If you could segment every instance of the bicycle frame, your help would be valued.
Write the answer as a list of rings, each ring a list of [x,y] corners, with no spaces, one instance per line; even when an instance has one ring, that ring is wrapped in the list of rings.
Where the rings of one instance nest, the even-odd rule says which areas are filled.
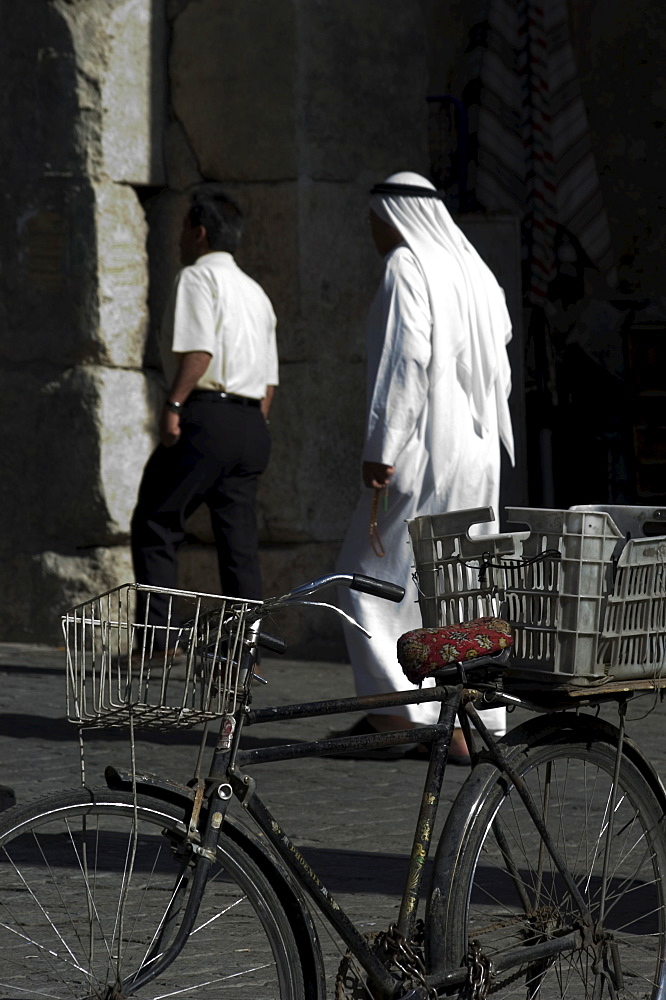
[[[281,651],[281,641],[259,631],[263,619],[294,604],[328,607],[365,632],[363,627],[338,608],[311,599],[325,588],[344,586],[390,600],[400,600],[403,590],[391,583],[357,575],[339,574],[318,579],[266,602],[238,602],[223,597],[211,613],[215,639],[207,617],[199,630],[199,610],[184,632],[183,652],[187,653],[186,693],[193,696],[205,677],[220,700],[205,701],[196,718],[187,715],[177,686],[174,702],[166,698],[166,682],[173,666],[166,653],[153,673],[161,687],[154,699],[142,690],[143,702],[160,725],[206,723],[193,776],[187,786],[136,771],[132,730],[141,726],[141,712],[134,713],[132,656],[124,657],[124,638],[113,645],[104,631],[108,625],[112,637],[136,628],[144,638],[148,619],[136,626],[129,611],[92,609],[73,616],[73,633],[66,632],[76,690],[84,694],[88,668],[94,685],[110,662],[127,671],[128,695],[117,704],[102,702],[93,715],[78,708],[71,719],[83,727],[102,723],[108,714],[118,724],[117,711],[132,731],[132,771],[107,776],[109,787],[144,793],[179,805],[183,821],[172,841],[187,890],[178,881],[164,920],[140,970],[116,986],[138,989],[159,975],[180,953],[194,928],[208,880],[222,848],[220,830],[241,830],[226,813],[235,798],[273,847],[267,850],[241,831],[240,852],[258,863],[289,919],[304,920],[311,929],[301,955],[314,967],[321,995],[323,972],[310,900],[350,948],[375,988],[388,998],[408,989],[411,1000],[430,1000],[435,993],[469,990],[470,995],[486,995],[474,972],[481,968],[482,978],[527,963],[548,963],[567,951],[584,951],[599,968],[613,954],[613,935],[603,925],[624,738],[623,688],[593,689],[583,697],[557,703],[557,688],[548,689],[548,709],[540,698],[538,684],[527,685],[508,673],[505,692],[497,670],[509,652],[473,660],[474,673],[468,678],[463,664],[452,664],[435,674],[436,687],[363,698],[346,698],[254,710],[250,708],[258,646]],[[255,764],[384,749],[412,743],[428,744],[431,749],[397,923],[370,945],[305,860],[258,795],[248,768]],[[518,704],[537,713],[584,703],[588,707],[610,698],[621,702],[613,779],[604,801],[605,833],[599,905],[591,903],[594,919],[557,846],[561,841],[544,826],[544,804],[538,792],[529,792],[531,764],[523,765],[522,749],[537,747],[529,724],[500,744],[489,733],[476,707]],[[473,829],[475,849],[490,831],[517,896],[518,917],[528,924],[537,914],[544,870],[554,870],[563,885],[568,907],[555,935],[532,937],[528,946],[514,937],[511,951],[489,949],[493,964],[457,919],[458,908],[469,903],[460,896],[476,880],[476,858],[465,857],[464,873],[458,881],[461,851],[468,848],[469,813],[480,801],[488,826]],[[441,704],[437,724],[391,733],[379,733],[244,750],[240,742],[245,725],[391,708],[434,701]],[[426,918],[434,965],[454,964],[459,967],[427,977],[421,955],[422,930],[416,919],[456,714],[472,749],[471,724],[486,748],[471,754],[478,767],[456,804],[435,870],[435,889]],[[537,834],[535,871],[536,887],[526,886],[514,858],[502,812],[489,812],[487,798],[474,799],[478,789],[496,803],[503,793],[522,800],[522,825]],[[87,630],[94,628],[104,634],[101,657],[81,655],[92,649]],[[217,743],[208,768],[207,737],[215,720],[220,720]],[[143,642],[140,673],[147,686],[153,657]],[[162,590],[168,597],[211,598],[215,596]],[[436,902],[443,894],[448,901],[446,910]],[[611,957],[621,980],[619,957]],[[663,788],[657,795],[665,815]],[[525,700],[531,687],[536,703]],[[457,889],[446,897],[444,886]]]
[[[377,749],[415,742],[432,743],[433,747],[426,777],[398,922],[398,931],[408,941],[413,935],[425,864],[428,856],[446,762],[456,715],[460,704],[462,685],[452,687],[444,686],[399,694],[332,700],[249,712],[245,725],[290,718],[319,716],[434,701],[443,703],[437,725],[416,728],[395,733],[379,733],[375,735],[345,737],[285,746],[230,752],[225,760],[223,755],[214,763],[228,778],[236,796],[270,842],[293,876],[353,952],[371,979],[386,993],[393,994],[400,986],[373,952],[365,939],[284,832],[255,790],[254,781],[241,771],[244,765],[344,753],[362,748]],[[458,978],[461,983],[465,981],[466,972]]]
[[[580,915],[581,928],[561,937],[530,946],[530,959],[547,959],[580,946],[591,930],[593,921],[586,904],[540,816],[532,796],[483,723],[471,700],[463,709],[463,697],[473,699],[478,693],[464,689],[463,684],[449,685],[438,683],[436,687],[385,695],[337,699],[246,711],[235,731],[231,747],[223,725],[207,779],[208,818],[199,843],[190,843],[198,857],[180,931],[154,966],[131,982],[137,989],[171,963],[181,949],[194,922],[215,852],[217,838],[231,799],[236,798],[258,826],[299,887],[304,890],[347,945],[376,986],[389,996],[396,995],[403,986],[383,963],[290,839],[257,793],[254,779],[243,770],[250,765],[394,746],[417,742],[432,745],[397,924],[398,934],[409,943],[414,934],[425,865],[429,851],[456,713],[460,715],[463,726],[468,731],[467,717],[471,718],[494,764],[510,780],[525,803],[545,847],[563,877]],[[338,738],[241,751],[240,737],[245,725],[433,702],[441,702],[438,724],[396,732]],[[463,985],[469,979],[467,966],[424,979],[424,989],[441,991]],[[523,947],[502,956],[502,971],[521,964],[526,959]]]
[[[248,708],[253,667],[256,660],[256,644],[250,643],[240,667],[245,680],[246,708],[239,713],[231,739],[226,719],[222,720],[208,776],[198,781],[190,827],[189,846],[197,858],[179,932],[151,967],[127,982],[136,989],[150,981],[176,958],[193,926],[215,854],[219,833],[231,799],[235,796],[260,829],[298,886],[304,890],[344,941],[377,987],[388,996],[395,996],[404,985],[392,975],[289,838],[256,792],[254,779],[243,768],[256,764],[420,743],[432,745],[397,924],[398,936],[408,943],[413,939],[423,880],[455,719],[458,714],[468,739],[470,717],[487,750],[486,757],[510,780],[525,804],[545,847],[563,878],[579,914],[580,928],[560,937],[530,946],[530,960],[551,958],[590,942],[593,919],[579,890],[543,822],[531,794],[479,717],[473,703],[482,693],[467,688],[463,669],[455,670],[459,683],[446,685],[441,675],[434,687],[366,697],[353,697],[254,710]],[[249,750],[240,750],[240,737],[246,725],[363,711],[434,702],[442,703],[438,723],[397,732],[345,737]],[[455,988],[468,982],[469,969],[465,966],[436,976],[422,977],[421,987],[430,992]],[[502,971],[525,961],[524,947],[503,955]],[[204,794],[207,800],[205,828],[197,829]],[[500,694],[494,704],[516,703],[519,699],[509,696],[504,702]],[[256,642],[258,623],[251,627]],[[517,874],[514,879],[518,891],[521,883]]]
[[[361,748],[379,748],[415,742],[432,743],[431,757],[425,781],[397,927],[399,934],[409,942],[413,935],[425,864],[428,855],[455,718],[460,709],[463,687],[439,685],[435,688],[393,695],[333,700],[248,712],[246,724],[323,715],[432,701],[442,701],[438,725],[394,733],[332,739],[294,745],[236,752],[234,762],[227,765],[227,771],[234,793],[257,824],[297,881],[340,935],[376,985],[389,994],[395,993],[400,985],[373,953],[369,945],[287,836],[255,791],[254,781],[242,772],[243,765],[340,753]],[[523,799],[547,850],[564,879],[580,914],[582,929],[538,945],[539,956],[531,945],[530,958],[550,958],[579,946],[585,934],[591,930],[593,921],[586,903],[541,818],[531,795],[521,778],[505,760],[495,741],[471,703],[465,707],[499,771],[507,775]],[[466,968],[426,979],[427,990],[442,990],[466,983],[468,973]],[[519,948],[503,957],[502,970],[525,961],[524,949]]]

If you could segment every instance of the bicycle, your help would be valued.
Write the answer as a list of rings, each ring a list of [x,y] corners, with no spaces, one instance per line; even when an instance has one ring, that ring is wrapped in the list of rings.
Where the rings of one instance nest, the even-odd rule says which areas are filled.
[[[314,904],[345,942],[350,954],[337,973],[336,996],[432,1000],[436,997],[663,997],[666,993],[664,789],[649,763],[625,734],[626,691],[591,691],[581,700],[592,706],[617,700],[618,726],[570,710],[570,696],[532,692],[532,700],[508,682],[500,627],[491,653],[466,662],[439,663],[433,686],[387,695],[251,709],[259,648],[280,649],[280,642],[261,631],[261,621],[283,608],[311,601],[323,589],[344,585],[397,601],[401,588],[365,577],[334,574],[261,604],[127,585],[72,610],[63,620],[68,638],[68,715],[83,730],[103,725],[144,727],[205,726],[192,780],[186,785],[133,769],[106,768],[106,788],[83,787],[4,813],[0,823],[0,997],[113,999],[173,997],[324,998],[327,981],[310,906]],[[354,926],[261,801],[248,769],[253,764],[395,746],[409,742],[432,746],[398,922],[368,939]],[[441,702],[438,724],[405,731],[245,750],[239,744],[246,725],[423,702]],[[431,886],[424,885],[424,870],[456,715],[473,750],[473,767],[449,814],[436,851]],[[498,741],[483,725],[483,707],[521,704],[537,713]],[[162,629],[147,624],[152,593],[168,597],[169,613]],[[254,820],[262,836],[257,839],[226,814],[233,800]],[[220,723],[210,766],[204,765],[208,730]],[[146,618],[137,624],[131,615],[137,591],[143,592]],[[191,603],[191,621],[180,627],[175,603]],[[441,629],[436,638],[453,642],[452,630]]]

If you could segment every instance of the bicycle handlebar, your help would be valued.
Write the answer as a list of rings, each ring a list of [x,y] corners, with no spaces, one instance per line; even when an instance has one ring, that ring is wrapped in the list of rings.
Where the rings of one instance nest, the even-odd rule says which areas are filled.
[[[279,597],[266,600],[263,604],[255,609],[250,609],[249,615],[250,619],[262,617],[266,614],[294,604],[306,603],[313,596],[323,590],[336,586],[343,586],[396,602],[401,601],[406,590],[390,582],[357,574],[332,574],[306,583]]]
[[[257,644],[262,648],[276,653],[283,654],[286,652],[287,646],[286,641],[280,637],[275,635],[260,631],[257,636]]]
[[[387,581],[358,574],[354,574],[349,588],[398,603],[401,602],[405,594],[405,588],[399,586]]]
[[[295,605],[304,604],[327,608],[341,616],[350,624],[356,627],[369,636],[368,631],[346,612],[336,606],[310,600],[317,592],[336,586],[342,586],[398,603],[402,600],[405,594],[405,589],[391,582],[359,574],[332,574],[306,583],[281,596],[268,599],[260,603],[252,602],[243,608],[242,617],[253,632],[255,644],[280,653],[285,652],[286,644],[277,637],[261,632],[259,622],[263,619],[282,609]],[[227,620],[229,624],[239,621],[233,612]]]
[[[334,606],[310,600],[313,596],[323,590],[336,586],[342,586],[398,603],[404,598],[405,589],[390,582],[358,574],[332,574],[306,583],[281,596],[268,599],[260,604],[247,607],[244,613],[245,619],[249,626],[280,610],[294,605],[309,604],[326,607],[340,615],[352,624],[360,627],[347,613]]]

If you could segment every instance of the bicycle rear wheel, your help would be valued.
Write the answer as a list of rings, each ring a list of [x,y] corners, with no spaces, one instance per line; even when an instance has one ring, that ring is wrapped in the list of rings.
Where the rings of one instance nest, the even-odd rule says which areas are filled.
[[[490,764],[477,765],[451,810],[439,845],[427,923],[430,967],[436,970],[458,968],[476,954],[480,976],[490,975],[489,996],[549,999],[560,998],[663,998],[666,994],[664,798],[657,780],[634,746],[628,743],[622,756],[607,875],[603,876],[618,730],[590,717],[562,715],[530,722],[506,736],[511,762],[530,789],[540,815],[597,924],[605,892],[605,918],[597,931],[602,942],[596,952],[589,945],[538,960],[530,959],[530,948],[576,930],[578,911],[515,788]],[[501,972],[502,960],[510,950],[523,947],[526,960]]]
[[[255,864],[229,836],[222,832],[214,873],[208,882],[194,928],[183,950],[166,970],[135,993],[126,985],[129,978],[160,955],[178,929],[192,869],[180,847],[185,829],[177,806],[139,796],[136,809],[131,795],[103,790],[80,789],[5,813],[0,824],[0,998],[51,998],[117,1000],[130,996],[148,1000],[179,995],[204,1000],[230,995],[241,1000],[302,1000],[303,988],[298,952],[289,923],[272,888]]]

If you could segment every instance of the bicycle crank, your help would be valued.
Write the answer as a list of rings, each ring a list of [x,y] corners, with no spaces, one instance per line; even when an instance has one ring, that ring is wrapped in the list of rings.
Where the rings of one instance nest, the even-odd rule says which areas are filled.
[[[369,932],[364,935],[374,953],[395,978],[396,982],[403,983],[404,991],[399,994],[400,1000],[432,1000],[425,983],[425,972],[417,930],[417,940],[409,943],[398,932],[393,924],[387,932]],[[340,964],[336,978],[335,1000],[388,1000],[388,996],[376,987],[372,987],[368,982],[366,974],[358,960],[351,952],[347,951]]]

